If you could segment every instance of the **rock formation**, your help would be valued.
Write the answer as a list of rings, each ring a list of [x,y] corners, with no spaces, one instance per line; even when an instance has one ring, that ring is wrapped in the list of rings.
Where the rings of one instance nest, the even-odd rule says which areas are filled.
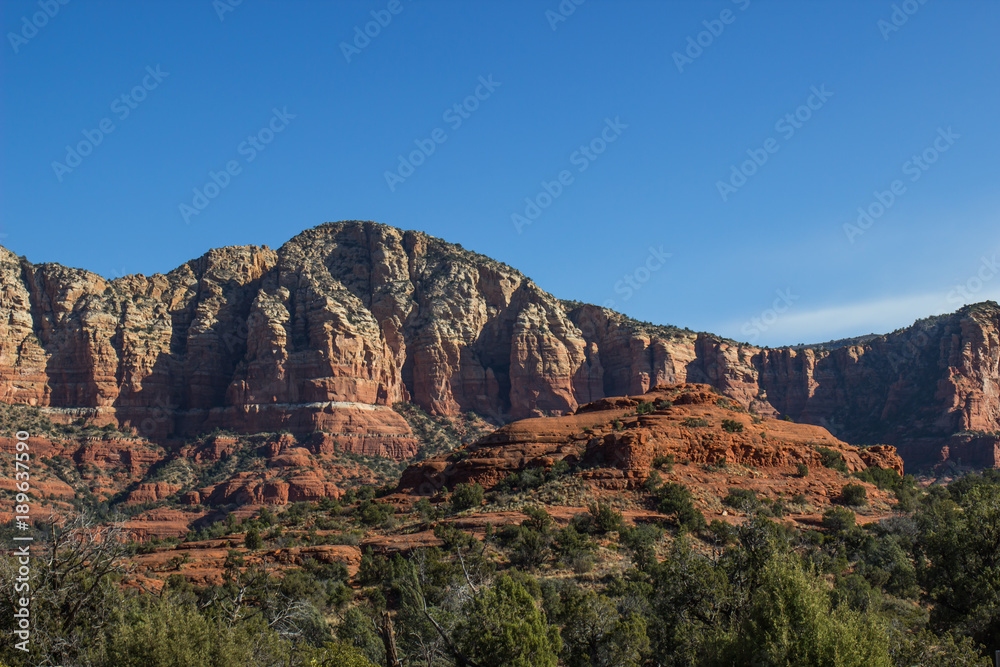
[[[277,251],[264,247],[229,247],[211,251],[165,275],[132,275],[110,281],[87,271],[31,262],[0,248],[0,401],[38,406],[54,421],[112,424],[165,444],[223,428],[242,433],[289,431],[312,440],[317,453],[337,445],[348,452],[407,460],[419,446],[392,404],[408,400],[437,415],[474,411],[500,422],[546,414],[567,414],[604,397],[642,394],[661,383],[705,382],[760,413],[823,426],[850,443],[895,445],[908,464],[931,463],[962,449],[964,460],[996,465],[1000,430],[1000,307],[991,302],[965,307],[955,314],[927,319],[892,334],[804,347],[763,349],[705,334],[641,324],[599,307],[558,301],[511,267],[427,235],[366,222],[328,223],[299,234]],[[139,497],[164,491],[144,488]]]
[[[442,454],[411,466],[402,474],[400,492],[429,496],[464,483],[477,483],[488,489],[510,475],[532,467],[549,468],[557,461],[565,461],[578,478],[610,490],[638,489],[649,476],[657,459],[686,464],[708,464],[723,468],[732,465],[764,470],[781,477],[795,472],[798,464],[821,469],[824,449],[842,456],[849,472],[859,471],[871,466],[891,468],[903,474],[903,463],[893,447],[883,445],[860,449],[834,438],[823,428],[750,414],[745,407],[714,392],[710,386],[695,384],[660,385],[639,396],[603,399],[581,407],[570,416],[525,419],[508,425],[463,450]]]

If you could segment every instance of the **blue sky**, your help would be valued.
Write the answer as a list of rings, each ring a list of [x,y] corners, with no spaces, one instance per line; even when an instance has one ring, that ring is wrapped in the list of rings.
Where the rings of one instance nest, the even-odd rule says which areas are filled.
[[[969,302],[1000,298],[1000,130],[1000,5],[990,0],[822,1],[713,0],[704,2],[604,0],[462,2],[458,0],[109,2],[6,0],[0,8],[3,29],[0,170],[0,243],[34,262],[54,261],[107,275],[165,272],[215,246],[245,244],[279,245],[303,229],[332,220],[368,219],[429,233],[507,262],[559,297],[609,305],[639,319],[706,330],[764,345],[793,344],[891,330]]]

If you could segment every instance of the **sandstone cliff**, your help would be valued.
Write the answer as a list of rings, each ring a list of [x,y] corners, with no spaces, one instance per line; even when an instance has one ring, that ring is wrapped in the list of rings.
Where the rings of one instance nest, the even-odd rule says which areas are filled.
[[[363,222],[328,223],[301,233],[276,251],[261,246],[217,249],[164,275],[123,277],[110,282],[92,273],[51,264],[36,265],[0,248],[0,393],[4,402],[39,406],[54,420],[112,424],[158,441],[191,437],[219,427],[245,433],[288,430],[300,436],[316,433],[316,452],[328,451],[336,441],[344,451],[409,459],[419,445],[391,405],[407,400],[436,415],[474,411],[500,422],[552,413],[563,414],[603,397],[641,394],[660,383],[705,382],[761,413],[824,426],[840,439],[855,444],[885,443],[896,446],[908,464],[928,463],[961,449],[965,460],[995,466],[1000,425],[1000,308],[990,301],[883,336],[801,348],[763,349],[685,330],[643,325],[600,307],[559,302],[511,267],[424,234]]]

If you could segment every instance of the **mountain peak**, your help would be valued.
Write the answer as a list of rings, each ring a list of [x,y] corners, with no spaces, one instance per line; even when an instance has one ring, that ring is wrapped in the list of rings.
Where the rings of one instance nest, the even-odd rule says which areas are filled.
[[[124,277],[110,283],[92,273],[53,265],[32,265],[7,253],[0,260],[7,295],[0,304],[0,386],[8,402],[32,404],[58,415],[84,411],[99,423],[137,429],[155,439],[190,437],[215,429],[288,430],[304,436],[316,431],[347,428],[357,410],[375,410],[366,427],[383,448],[399,433],[390,406],[404,400],[440,416],[476,412],[498,423],[543,414],[566,414],[603,397],[642,394],[660,383],[706,383],[764,415],[782,415],[824,426],[851,444],[895,444],[908,464],[934,460],[957,432],[1000,430],[997,336],[1000,312],[994,302],[975,304],[885,336],[862,337],[829,345],[762,349],[713,335],[642,322],[597,306],[560,301],[509,266],[424,233],[367,221],[340,221],[304,230],[275,251],[262,245],[217,248],[165,275]]]

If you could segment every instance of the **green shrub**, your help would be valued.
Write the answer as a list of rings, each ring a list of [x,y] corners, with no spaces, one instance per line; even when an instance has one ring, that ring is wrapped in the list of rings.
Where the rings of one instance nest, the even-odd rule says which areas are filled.
[[[519,568],[532,570],[538,567],[548,559],[551,551],[551,537],[532,528],[526,522],[519,526],[506,527],[501,533],[501,539],[511,548],[510,561],[512,565]]]
[[[698,664],[741,665],[759,664],[774,665],[812,665],[886,667],[895,664],[889,657],[884,625],[851,610],[845,605],[833,607],[824,581],[806,571],[793,556],[778,556],[769,560],[760,572],[758,583],[749,593],[747,606],[732,629],[718,646],[716,659]]]
[[[317,503],[319,509],[323,511],[327,511],[335,514],[339,514],[342,508],[341,503],[330,497],[324,496]]]
[[[552,524],[552,517],[542,506],[527,506],[522,511],[527,517],[521,524],[526,526],[540,533],[544,534],[548,532]]]
[[[682,425],[688,427],[708,427],[709,423],[706,419],[699,417],[689,417],[682,420]]]
[[[264,507],[259,511],[258,520],[264,527],[269,527],[275,523],[276,519],[274,515],[267,507]]]
[[[622,525],[622,514],[606,503],[599,502],[588,505],[589,517],[587,515],[589,532],[601,534],[620,530]]]
[[[770,515],[774,517],[779,518],[784,517],[787,513],[788,509],[784,501],[780,499],[773,501],[770,505]]]
[[[593,554],[588,552],[582,552],[574,555],[569,561],[569,566],[575,574],[581,575],[592,571],[596,564],[595,558]]]
[[[296,524],[303,521],[309,511],[309,503],[301,502],[297,502],[288,506],[281,515],[282,521]],[[230,525],[230,514],[225,521],[228,528]],[[353,488],[350,492],[355,492]]]
[[[661,486],[657,493],[658,501],[657,511],[676,518],[678,526],[694,531],[702,529],[705,525],[704,515],[695,507],[689,490],[682,484],[671,482]]]
[[[195,604],[176,602],[171,595],[163,598],[152,598],[145,609],[136,609],[134,605],[125,610],[123,618],[110,629],[107,650],[107,664],[119,667],[143,667],[149,665],[168,667],[185,667],[199,665],[211,665],[215,667],[235,667],[253,664],[286,664],[287,657],[277,634],[269,628],[263,618],[246,617],[244,622],[230,626],[221,619],[200,611]]]
[[[675,461],[675,457],[670,454],[665,455],[658,455],[653,458],[652,463],[652,468],[662,469],[668,472],[670,472]]]
[[[720,520],[714,520],[707,526],[708,537],[720,546],[724,546],[736,541],[737,535],[737,530],[729,524]]]
[[[895,470],[875,467],[869,467],[865,469],[854,473],[853,476],[859,479],[870,483],[881,489],[888,490],[892,490],[903,484],[903,479]]]
[[[572,467],[564,460],[557,460],[550,468],[538,467],[528,467],[516,473],[512,473],[505,478],[494,488],[497,492],[508,493],[520,490],[528,490],[540,487],[547,483],[565,476],[570,473]]]
[[[822,523],[823,527],[832,533],[843,533],[855,526],[856,518],[854,513],[848,509],[837,507],[833,507],[824,512],[822,519]]]
[[[842,488],[841,495],[841,499],[844,504],[852,506],[859,506],[867,504],[867,491],[865,487],[859,484],[845,484]]]
[[[709,468],[717,469],[721,470],[726,468],[728,464],[727,457],[724,455],[718,455],[715,459]]]
[[[911,475],[900,476],[895,470],[886,468],[870,467],[864,470],[854,473],[855,477],[873,484],[880,489],[892,491],[897,501],[897,508],[903,511],[911,511],[915,509],[918,492],[915,478]]]
[[[449,551],[474,546],[477,542],[475,537],[457,527],[452,523],[442,523],[434,526],[433,531],[434,536],[442,540],[444,548]],[[508,528],[514,529],[519,528],[516,526],[512,526]]]
[[[252,550],[260,549],[263,545],[263,540],[257,528],[254,527],[247,531],[244,541],[244,545],[247,549]]]
[[[723,419],[722,422],[722,427],[726,432],[733,433],[739,433],[744,431],[744,424],[736,420],[730,419]]]
[[[375,663],[371,662],[360,649],[343,643],[335,643],[331,642],[316,650],[317,654],[308,665],[312,667],[377,667]]]
[[[896,508],[901,511],[906,512],[910,512],[916,509],[917,503],[918,492],[916,488],[902,488],[893,490],[897,503]]]
[[[646,479],[643,483],[643,487],[646,491],[654,493],[660,488],[663,483],[662,478],[655,469],[650,471],[650,472]]]
[[[414,504],[413,509],[420,517],[423,522],[431,521],[440,518],[440,513],[436,507],[432,504],[428,498],[424,497],[419,500]]]
[[[167,564],[167,569],[177,571],[181,570],[183,565],[191,561],[190,554],[186,551],[183,555],[175,556],[170,559]]]
[[[809,472],[809,466],[805,463],[801,462],[796,465],[797,477],[804,478],[808,476]]]
[[[462,511],[473,507],[477,507],[481,505],[484,497],[484,490],[482,486],[477,483],[459,484],[455,487],[450,499],[452,507],[455,511]]]
[[[461,650],[482,667],[556,667],[561,646],[558,628],[547,623],[545,615],[527,590],[508,575],[501,575],[491,586],[472,599],[468,614],[458,633]]]
[[[571,524],[555,533],[553,547],[560,560],[564,563],[572,566],[574,559],[583,554],[592,550],[595,546],[586,533],[578,530],[575,525]]]
[[[737,510],[749,512],[761,507],[761,502],[756,493],[750,489],[736,488],[730,488],[728,493],[722,500],[723,504],[727,505]]]
[[[825,447],[817,447],[816,450],[821,456],[823,466],[843,473],[848,475],[848,469],[843,454]]]
[[[355,511],[357,517],[361,523],[367,526],[373,526],[385,524],[395,512],[394,506],[369,499],[361,502],[358,506]]]
[[[621,534],[621,542],[631,552],[633,561],[638,569],[645,571],[656,563],[655,545],[663,535],[663,531],[654,525],[644,524],[622,529]]]

